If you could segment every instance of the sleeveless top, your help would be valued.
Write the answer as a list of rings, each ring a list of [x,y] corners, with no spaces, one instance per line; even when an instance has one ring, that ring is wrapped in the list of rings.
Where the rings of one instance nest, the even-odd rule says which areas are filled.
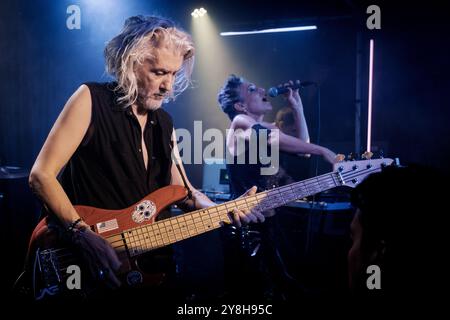
[[[239,155],[234,155],[232,163],[227,162],[227,168],[230,184],[231,197],[234,199],[240,196],[254,185],[258,188],[257,192],[267,190],[294,182],[294,181],[285,171],[280,164],[277,172],[272,175],[261,175],[261,169],[268,168],[271,164],[264,164],[261,160],[261,152],[259,142],[261,138],[261,134],[265,134],[269,135],[271,130],[259,124],[254,124],[252,128],[256,134],[250,138],[256,138],[255,147],[256,155],[250,155],[250,145],[249,141],[245,141],[245,146],[244,155],[240,155],[245,161],[243,164],[238,162]],[[267,158],[271,156],[271,148],[268,144]],[[256,163],[249,162],[254,158]]]
[[[148,164],[146,170],[141,147],[142,135],[140,125],[130,106],[125,107],[117,102],[121,94],[115,90],[117,83],[84,83],[90,90],[92,102],[92,113],[90,125],[83,140],[58,178],[73,205],[85,205],[108,209],[120,209],[128,207],[156,189],[169,185],[171,180],[171,158],[173,122],[169,114],[160,108],[154,111],[149,111],[144,131],[144,139],[148,154]]]

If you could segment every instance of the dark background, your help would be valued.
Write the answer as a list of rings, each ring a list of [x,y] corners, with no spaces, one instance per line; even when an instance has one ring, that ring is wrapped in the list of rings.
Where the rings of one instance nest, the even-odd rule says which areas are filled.
[[[0,13],[0,69],[1,85],[0,156],[2,163],[30,169],[53,123],[66,101],[81,83],[88,80],[107,81],[102,51],[105,43],[119,31],[126,16],[137,14],[158,14],[175,19],[190,32],[191,9],[203,5],[219,31],[246,30],[283,26],[316,24],[319,30],[299,32],[228,37],[220,37],[223,47],[230,52],[229,66],[219,59],[215,60],[199,50],[194,74],[195,88],[187,91],[174,103],[164,106],[173,116],[177,127],[191,129],[194,120],[203,120],[203,128],[227,128],[228,122],[215,103],[218,87],[225,81],[220,72],[239,74],[264,87],[269,87],[289,79],[316,80],[321,86],[321,142],[339,152],[346,154],[354,150],[355,132],[356,33],[361,31],[363,44],[363,65],[361,135],[361,152],[365,149],[367,94],[368,38],[375,38],[373,145],[386,145],[385,156],[398,157],[404,162],[418,162],[432,165],[447,171],[447,161],[449,134],[448,117],[449,57],[447,14],[445,9],[436,2],[428,2],[424,5],[380,3],[382,20],[381,30],[368,31],[365,26],[367,4],[360,1],[320,1],[313,4],[309,1],[281,1],[276,4],[264,4],[247,1],[232,2],[208,1],[41,1],[2,1]],[[312,142],[317,139],[317,92],[311,87],[304,90],[303,97],[306,116],[310,127]],[[80,30],[66,29],[66,7],[71,4],[79,5],[82,13]],[[195,166],[189,176],[196,185],[201,186],[201,166]],[[213,61],[207,78],[197,71],[205,67],[203,60]],[[273,104],[279,108],[284,103],[278,99]],[[193,34],[198,43],[203,41]],[[204,78],[215,84],[214,88]]]
[[[105,42],[118,33],[126,17],[137,14],[159,14],[176,20],[187,30],[192,32],[190,12],[196,7],[204,6],[218,31],[247,30],[284,26],[316,24],[319,30],[312,31],[216,38],[213,42],[207,42],[193,32],[198,48],[195,74],[195,87],[182,94],[176,101],[164,106],[174,119],[176,127],[192,130],[194,120],[203,120],[203,128],[226,129],[230,123],[215,103],[217,91],[228,73],[237,73],[266,88],[291,79],[317,81],[322,91],[319,115],[318,92],[314,87],[304,89],[302,96],[311,136],[311,142],[317,142],[320,133],[320,143],[340,153],[361,152],[365,151],[369,38],[375,39],[373,136],[372,143],[375,150],[383,149],[384,156],[399,157],[402,163],[416,162],[432,166],[448,173],[449,139],[450,135],[449,76],[448,13],[442,5],[432,0],[418,6],[409,1],[392,3],[355,1],[279,1],[267,3],[252,1],[60,1],[40,0],[35,1],[1,1],[0,9],[0,164],[30,169],[53,123],[67,100],[81,83],[87,81],[109,81],[104,69],[103,49]],[[26,185],[26,178],[4,181],[2,207],[15,212],[14,218],[2,218],[2,227],[12,224],[24,227],[10,229],[11,236],[22,251],[29,231],[36,221],[35,207]],[[362,75],[361,149],[355,150],[355,106],[357,37],[359,33],[362,45]],[[381,30],[367,30],[365,23],[367,16],[365,10],[370,3],[381,7]],[[66,7],[75,3],[81,7],[81,30],[66,29]],[[187,165],[188,175],[195,186],[202,187],[202,165]],[[275,99],[275,111],[284,104],[282,99]],[[319,162],[321,171],[328,169],[323,162]],[[223,55],[216,55],[216,50],[224,50]],[[18,193],[15,188],[24,195],[15,199]]]

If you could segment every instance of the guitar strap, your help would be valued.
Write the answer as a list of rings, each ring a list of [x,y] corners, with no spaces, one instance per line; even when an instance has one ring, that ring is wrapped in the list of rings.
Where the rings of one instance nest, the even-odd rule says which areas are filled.
[[[175,141],[171,140],[169,145],[172,156],[172,161],[175,161],[175,164],[180,175],[182,179],[183,183],[185,187],[188,191],[188,199],[192,199],[192,191],[187,183],[187,180],[182,170],[179,162],[177,158],[173,156],[173,149]],[[182,201],[185,202],[186,200]]]
[[[183,183],[185,187],[188,191],[188,198],[191,199],[192,199],[192,192],[186,181],[185,174],[184,176],[182,169],[181,171],[181,167],[179,163],[176,163],[176,166],[180,174],[183,181]]]

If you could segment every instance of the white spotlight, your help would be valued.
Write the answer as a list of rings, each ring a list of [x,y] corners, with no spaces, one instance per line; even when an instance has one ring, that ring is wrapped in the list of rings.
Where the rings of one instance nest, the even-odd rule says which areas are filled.
[[[195,9],[191,14],[191,16],[195,18],[202,17],[207,13],[207,9],[206,11],[202,6],[200,9]]]

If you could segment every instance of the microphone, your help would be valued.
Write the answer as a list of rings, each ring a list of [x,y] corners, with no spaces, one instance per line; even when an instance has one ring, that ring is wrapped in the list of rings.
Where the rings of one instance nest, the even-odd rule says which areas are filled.
[[[305,81],[298,83],[294,83],[293,85],[289,85],[281,87],[272,87],[268,89],[268,95],[272,97],[275,97],[281,94],[288,92],[288,88],[291,88],[292,90],[299,89],[303,87],[311,86],[312,85],[316,85],[316,83],[311,81]]]

